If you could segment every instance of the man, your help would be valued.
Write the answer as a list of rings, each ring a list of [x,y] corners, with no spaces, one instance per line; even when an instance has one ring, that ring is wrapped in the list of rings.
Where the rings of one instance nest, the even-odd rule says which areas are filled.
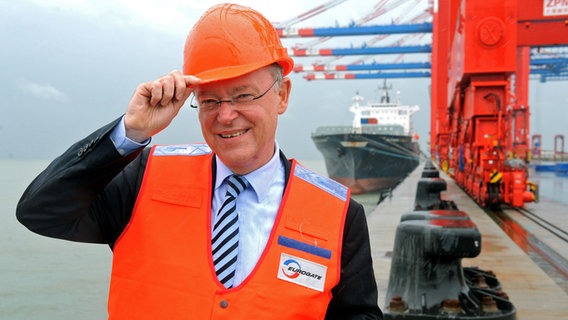
[[[174,71],[154,81],[139,85],[130,101],[125,115],[72,146],[33,181],[18,203],[17,218],[29,229],[43,235],[76,241],[109,244],[113,250],[113,266],[109,297],[109,319],[228,319],[382,319],[382,314],[377,304],[377,291],[372,265],[367,227],[363,207],[350,198],[348,189],[325,177],[321,177],[284,156],[275,139],[278,116],[286,111],[291,87],[291,79],[283,77],[293,69],[293,61],[282,46],[274,28],[261,14],[249,8],[230,4],[223,4],[210,8],[194,26],[187,38],[184,55],[184,72]],[[144,148],[152,136],[166,128],[192,93],[206,144]]]

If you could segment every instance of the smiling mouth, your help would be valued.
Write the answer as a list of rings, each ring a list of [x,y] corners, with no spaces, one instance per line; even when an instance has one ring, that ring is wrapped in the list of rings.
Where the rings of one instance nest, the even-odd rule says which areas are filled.
[[[244,130],[242,131],[241,131],[229,134],[222,134],[218,135],[221,136],[223,138],[231,138],[239,136],[247,132],[249,130]]]

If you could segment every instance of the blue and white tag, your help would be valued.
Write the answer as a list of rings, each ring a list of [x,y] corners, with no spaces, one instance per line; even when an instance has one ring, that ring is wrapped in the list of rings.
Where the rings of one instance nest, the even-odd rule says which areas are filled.
[[[323,292],[326,278],[327,266],[322,265],[314,262],[290,255],[282,252],[281,255],[278,272],[278,278],[287,281],[312,289]]]
[[[333,180],[327,177],[318,174],[298,164],[295,167],[294,172],[295,176],[300,178],[309,183],[310,183],[331,194],[343,201],[347,200],[347,194],[348,188]]]
[[[204,144],[190,144],[188,145],[159,145],[155,147],[154,154],[156,156],[177,156],[181,155],[190,156],[196,156],[208,154],[212,152],[208,145]]]

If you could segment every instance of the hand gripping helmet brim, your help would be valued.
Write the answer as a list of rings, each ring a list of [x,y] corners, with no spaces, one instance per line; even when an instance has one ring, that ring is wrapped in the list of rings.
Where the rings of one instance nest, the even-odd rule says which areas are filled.
[[[271,23],[260,13],[250,8],[233,4],[221,4],[212,7],[204,13],[191,30],[186,40],[184,51],[184,63],[183,70],[185,75],[193,75],[201,79],[204,83],[228,79],[240,76],[274,63],[281,64],[285,76],[293,69],[294,61],[288,56],[287,49],[282,46],[279,36]]]

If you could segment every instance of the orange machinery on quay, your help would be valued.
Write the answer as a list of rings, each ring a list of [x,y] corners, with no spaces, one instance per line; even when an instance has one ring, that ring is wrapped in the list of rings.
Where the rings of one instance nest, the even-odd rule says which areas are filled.
[[[568,10],[554,11],[558,4],[568,7],[566,0],[505,0],[501,1],[485,0],[440,0],[433,11],[431,124],[430,149],[433,160],[457,182],[477,202],[486,206],[504,203],[514,207],[523,207],[526,202],[536,201],[538,195],[536,186],[529,181],[527,168],[531,158],[531,147],[529,122],[530,112],[528,95],[530,52],[531,47],[548,47],[568,44]]]

